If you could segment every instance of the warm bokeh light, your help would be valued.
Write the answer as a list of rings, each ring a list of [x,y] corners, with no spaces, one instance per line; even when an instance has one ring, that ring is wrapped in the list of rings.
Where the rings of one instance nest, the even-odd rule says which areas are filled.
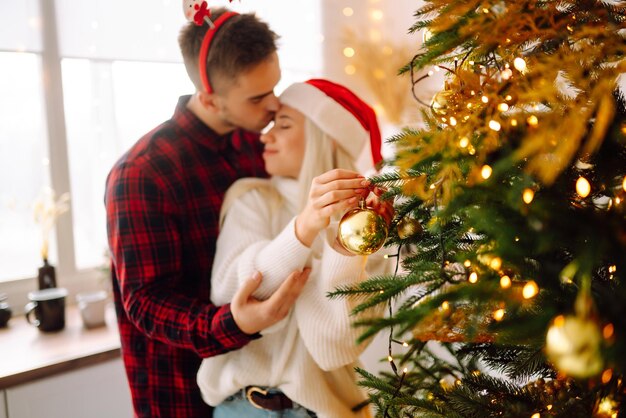
[[[478,276],[476,272],[472,272],[469,277],[468,281],[471,283],[477,283],[478,280]]]
[[[374,20],[379,21],[383,19],[383,15],[384,16],[382,11],[378,9],[374,9],[376,10],[372,10],[370,14],[371,19]]]
[[[495,311],[494,310],[493,317],[496,321],[500,321],[503,319],[505,312],[505,310],[503,309],[499,309]]]
[[[522,73],[526,71],[527,67],[526,61],[523,58],[519,57],[517,59],[516,57],[513,63],[513,64],[516,69]]]
[[[344,56],[349,58],[354,56],[355,55],[355,51],[354,49],[350,47],[345,47],[343,51]]]
[[[533,201],[535,193],[531,188],[525,188],[522,195],[523,200],[526,204],[530,204]]]
[[[481,170],[481,176],[483,179],[487,179],[491,176],[492,172],[492,168],[488,165],[484,165]]]
[[[345,7],[343,10],[343,12],[344,16],[349,17],[353,15],[354,13],[353,9],[349,7]]]
[[[500,280],[500,285],[503,289],[507,289],[510,288],[512,283],[510,277],[507,275],[503,276],[502,276]]]
[[[538,294],[539,290],[538,285],[532,280],[525,284],[523,288],[522,293],[524,299],[530,299],[534,297]]]
[[[497,257],[494,257],[490,262],[489,264],[492,269],[494,270],[498,270],[500,269],[502,265],[502,261],[501,258]]]
[[[344,70],[347,75],[354,75],[356,72],[356,68],[355,66],[350,64],[345,66]]]
[[[501,130],[501,124],[498,122],[494,120],[491,120],[489,123],[489,128],[497,132]]]
[[[586,178],[580,176],[576,183],[576,191],[580,197],[585,198],[590,194],[591,190],[591,186],[589,182]]]

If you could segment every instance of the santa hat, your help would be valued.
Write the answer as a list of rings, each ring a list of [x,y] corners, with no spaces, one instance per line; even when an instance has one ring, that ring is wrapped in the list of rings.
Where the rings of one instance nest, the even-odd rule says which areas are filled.
[[[289,86],[280,96],[281,103],[300,111],[323,131],[331,137],[356,161],[360,156],[364,146],[368,144],[371,152],[373,164],[377,165],[382,159],[381,152],[381,135],[374,110],[367,104],[346,87],[324,79],[312,79],[302,83],[295,83]]]

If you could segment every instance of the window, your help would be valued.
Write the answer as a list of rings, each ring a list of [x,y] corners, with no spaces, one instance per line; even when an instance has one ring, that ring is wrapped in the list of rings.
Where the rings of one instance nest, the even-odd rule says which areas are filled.
[[[0,193],[0,267],[0,278],[11,278],[26,277],[33,274],[33,269],[41,263],[39,250],[41,241],[39,230],[33,220],[32,206],[42,185],[49,183],[47,168],[48,162],[47,139],[42,92],[41,59],[37,54],[25,53],[0,52],[0,67],[3,75],[0,79],[0,175],[1,182]],[[55,257],[55,249],[53,245],[51,256]]]
[[[33,218],[32,205],[44,186],[71,193],[71,213],[62,215],[51,239],[50,261],[56,266],[59,285],[68,287],[71,281],[93,273],[93,269],[102,265],[107,244],[103,200],[105,178],[112,165],[140,136],[171,116],[179,96],[193,91],[181,61],[177,40],[178,31],[185,22],[180,0],[94,0],[87,2],[76,0],[23,0],[0,3],[0,66],[3,70],[0,86],[0,280],[0,292],[11,292],[10,285],[34,277],[40,264],[41,233]],[[290,83],[320,74],[321,68],[321,20],[318,0],[247,0],[230,3],[226,0],[212,0],[211,6],[226,6],[240,12],[255,11],[280,35],[279,50],[283,75],[278,91]],[[44,86],[44,73],[50,85]],[[291,16],[306,16],[302,19],[292,19]]]

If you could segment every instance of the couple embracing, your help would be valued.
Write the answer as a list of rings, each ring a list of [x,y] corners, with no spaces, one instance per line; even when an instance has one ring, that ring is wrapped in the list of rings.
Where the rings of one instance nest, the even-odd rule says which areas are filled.
[[[277,99],[273,91],[280,78],[275,34],[253,15],[212,10],[214,26],[189,24],[181,32],[179,41],[186,69],[197,91],[180,99],[172,118],[145,135],[116,163],[108,177],[105,198],[114,295],[125,366],[137,417],[369,417],[366,394],[357,386],[354,369],[365,346],[354,343],[360,332],[352,326],[352,300],[329,300],[326,294],[339,286],[354,284],[370,276],[389,272],[392,267],[382,251],[367,258],[348,254],[336,240],[337,218],[363,198],[389,221],[394,213],[390,203],[379,200],[380,192],[361,174],[380,161],[380,133],[373,110],[344,86],[320,78],[290,85]],[[273,125],[265,134],[258,135],[271,121]],[[373,309],[365,315],[383,315]]]

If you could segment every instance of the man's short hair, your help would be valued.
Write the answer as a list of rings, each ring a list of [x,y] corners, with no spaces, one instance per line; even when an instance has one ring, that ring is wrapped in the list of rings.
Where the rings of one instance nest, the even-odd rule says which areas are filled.
[[[266,60],[277,50],[276,41],[278,37],[265,22],[261,21],[253,14],[242,14],[231,17],[220,27],[212,40],[207,59],[207,75],[213,89],[219,93],[224,93],[236,79],[240,75]],[[200,91],[204,90],[199,73],[199,55],[203,39],[210,26],[206,23],[200,26],[190,21],[181,31],[178,39],[185,66],[188,74],[195,87]],[[213,9],[210,17],[214,21],[229,10],[223,8]]]

